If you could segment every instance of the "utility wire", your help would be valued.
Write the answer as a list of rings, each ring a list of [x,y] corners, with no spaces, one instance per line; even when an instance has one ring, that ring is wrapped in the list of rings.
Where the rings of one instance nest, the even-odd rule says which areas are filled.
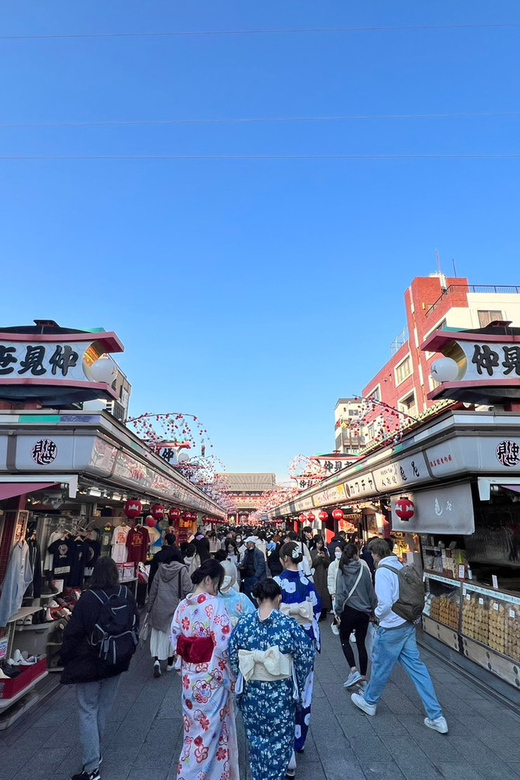
[[[286,28],[230,30],[170,31],[161,32],[93,33],[0,35],[0,40],[65,40],[115,38],[125,39],[132,38],[161,38],[207,36],[237,36],[295,34],[323,34],[346,33],[381,32],[460,30],[503,29],[516,29],[520,27],[520,23],[484,23],[480,24],[454,24],[420,25],[380,26],[350,27],[320,28]]]
[[[290,123],[315,123],[382,120],[439,119],[477,118],[510,117],[520,116],[520,111],[507,111],[503,112],[467,112],[445,113],[401,114],[326,116],[294,117],[272,117],[197,119],[185,119],[187,118],[156,120],[97,120],[24,123],[20,122],[0,122],[0,128],[69,128],[124,126],[154,126],[189,125],[246,124]]]
[[[393,160],[450,159],[490,159],[499,160],[520,159],[520,153],[505,153],[501,154],[488,153],[452,154],[435,153],[429,154],[338,154],[264,155],[207,155],[187,154],[125,155],[0,155],[0,162],[5,161],[104,161],[117,160],[140,161],[217,160],[231,161],[248,160],[256,161],[271,160]]]

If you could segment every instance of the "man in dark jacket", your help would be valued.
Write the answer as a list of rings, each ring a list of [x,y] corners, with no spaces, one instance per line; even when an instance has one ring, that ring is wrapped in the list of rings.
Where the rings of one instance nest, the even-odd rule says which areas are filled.
[[[125,585],[120,585],[116,563],[110,558],[102,557],[95,564],[89,587],[81,596],[74,608],[71,618],[65,629],[60,653],[64,668],[61,678],[62,684],[75,684],[79,713],[79,730],[83,756],[82,770],[73,776],[72,780],[100,780],[99,769],[102,741],[108,718],[117,690],[120,674],[128,670],[135,645],[130,639],[133,650],[114,664],[109,664],[100,657],[99,648],[93,646],[91,640],[95,627],[106,613],[103,605],[110,596],[116,596],[121,606],[121,614],[125,613],[135,635],[139,629],[137,610],[133,596]]]
[[[252,595],[252,589],[255,583],[266,578],[267,574],[265,557],[261,551],[256,548],[256,537],[252,536],[245,539],[246,550],[239,566],[242,578],[242,590],[250,598],[252,602],[256,604],[256,602]]]
[[[346,544],[346,533],[343,531],[341,531],[333,537],[327,549],[332,560],[335,555],[335,551],[338,546],[342,551]]]
[[[155,575],[160,564],[168,564],[174,561],[183,564],[184,562],[180,549],[177,547],[175,534],[166,532],[163,547],[155,554],[150,565],[148,588],[150,590]]]

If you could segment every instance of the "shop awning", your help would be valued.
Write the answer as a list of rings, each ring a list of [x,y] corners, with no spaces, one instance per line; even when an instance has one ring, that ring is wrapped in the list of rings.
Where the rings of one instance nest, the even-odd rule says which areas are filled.
[[[500,487],[518,493],[520,493],[520,484],[515,485],[511,484],[500,484]]]
[[[52,482],[37,483],[33,482],[26,483],[20,482],[0,483],[0,501],[2,501],[14,497],[41,490],[46,489],[53,486],[58,483]]]

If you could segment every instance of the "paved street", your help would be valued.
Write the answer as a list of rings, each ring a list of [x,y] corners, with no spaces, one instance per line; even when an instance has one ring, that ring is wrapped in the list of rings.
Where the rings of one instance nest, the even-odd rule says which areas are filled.
[[[346,677],[346,668],[337,638],[325,627],[324,648],[319,660],[310,739],[304,755],[300,757],[297,777],[301,780],[363,780],[367,778],[422,780],[517,780],[520,776],[520,716],[500,704],[428,652],[424,654],[435,681],[450,727],[450,734],[444,737],[422,726],[423,712],[415,691],[401,670],[396,673],[374,718],[369,718],[354,708],[341,684]],[[180,684],[176,674],[165,675],[159,680],[152,679],[150,660],[140,651],[129,674],[123,676],[118,702],[113,714],[109,743],[103,765],[102,780],[174,780],[181,739]],[[77,770],[79,755],[73,689],[63,687],[35,710],[0,736],[0,775],[3,780],[63,780]],[[241,737],[241,779],[246,780],[251,775],[245,768],[244,741]]]

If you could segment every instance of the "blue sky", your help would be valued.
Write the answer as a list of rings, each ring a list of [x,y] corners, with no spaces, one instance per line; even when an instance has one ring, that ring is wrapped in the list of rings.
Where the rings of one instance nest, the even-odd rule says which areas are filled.
[[[455,257],[458,273],[476,284],[518,284],[520,160],[456,159],[49,161],[0,160],[0,212],[1,324],[10,326],[46,316],[72,328],[103,326],[118,333],[127,348],[120,360],[133,385],[132,413],[186,411],[201,417],[228,471],[261,470],[283,473],[294,456],[333,449],[333,407],[338,397],[360,391],[388,357],[390,342],[404,325],[403,293],[412,278],[436,271],[436,248],[448,273]],[[509,112],[518,111],[519,27],[340,33],[45,40],[0,40],[0,123],[15,123]],[[148,155],[519,154],[520,116],[481,118],[379,119],[361,121],[0,129],[0,156]],[[520,7],[515,0],[465,2],[310,1],[218,2],[28,2],[0,8],[0,35],[431,25],[520,23]]]

